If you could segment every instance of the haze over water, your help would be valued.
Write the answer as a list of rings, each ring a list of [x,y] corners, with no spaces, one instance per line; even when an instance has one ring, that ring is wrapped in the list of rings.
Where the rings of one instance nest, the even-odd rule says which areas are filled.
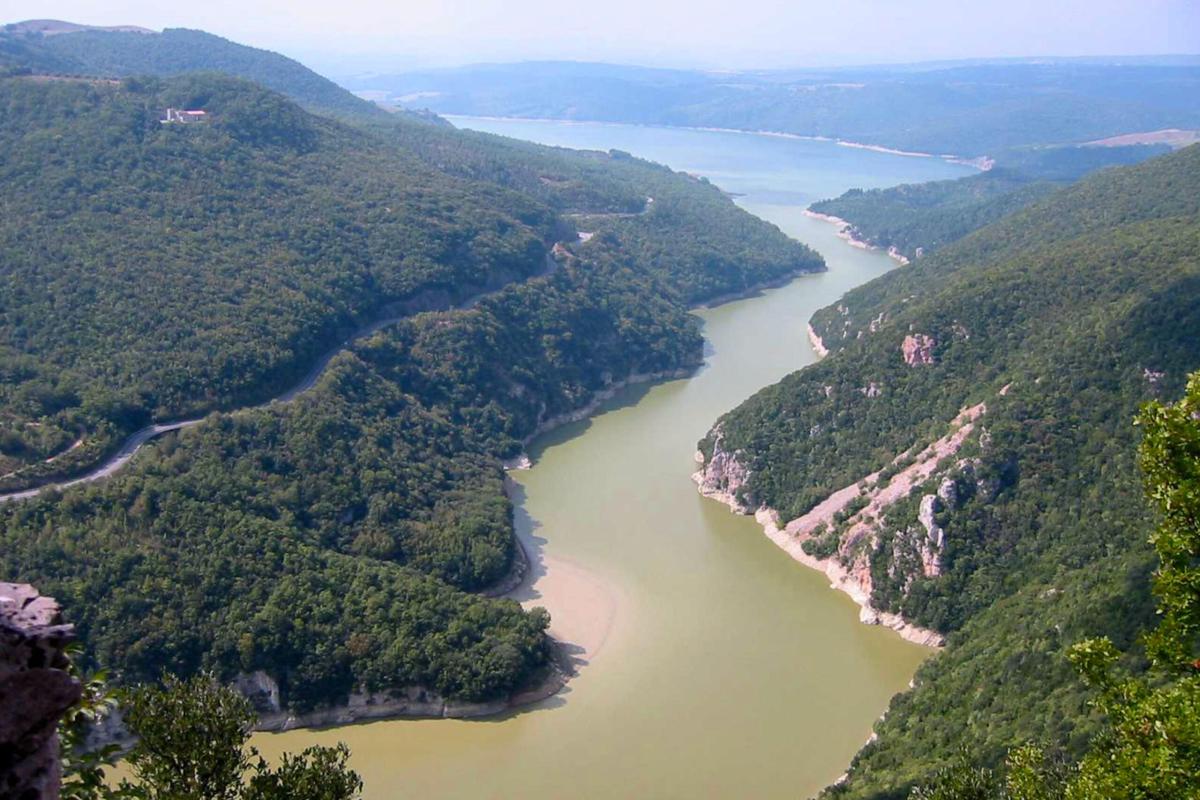
[[[794,562],[767,540],[756,523],[698,495],[690,479],[696,442],[719,416],[761,388],[815,359],[804,330],[811,313],[894,266],[885,254],[852,248],[836,237],[833,226],[801,215],[807,204],[842,191],[963,176],[973,170],[933,159],[907,158],[809,141],[750,135],[614,125],[459,119],[457,125],[563,146],[622,150],[704,176],[739,197],[740,205],[821,252],[831,269],[758,296],[697,313],[704,319],[708,353],[704,369],[693,378],[629,389],[592,419],[556,430],[534,444],[535,468],[515,473],[518,534],[532,547],[535,564],[584,587],[573,604],[535,583],[532,594],[551,607],[556,632],[591,636],[598,651],[563,693],[537,706],[490,720],[396,720],[318,731],[256,736],[254,744],[268,754],[345,740],[371,800],[398,798],[806,797],[838,778],[894,694],[904,689],[928,651],[858,621],[858,608],[817,573]],[[612,624],[567,617],[590,613]]]

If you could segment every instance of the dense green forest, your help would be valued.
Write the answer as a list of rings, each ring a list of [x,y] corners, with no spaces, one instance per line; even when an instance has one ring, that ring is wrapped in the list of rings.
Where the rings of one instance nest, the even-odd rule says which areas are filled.
[[[760,130],[823,136],[920,152],[977,157],[1035,145],[1079,143],[1130,132],[1200,127],[1200,68],[1193,63],[1116,63],[1044,60],[1035,63],[1015,61],[975,64],[908,65],[784,71],[706,72],[563,62],[491,64],[355,78],[350,88],[386,93],[400,105],[427,106],[438,113],[564,119]]]
[[[1135,420],[1144,435],[1138,453],[1147,499],[1158,515],[1158,523],[1150,539],[1159,562],[1153,577],[1158,619],[1143,639],[1150,666],[1136,675],[1121,665],[1123,650],[1110,637],[1090,637],[1071,646],[1066,656],[1094,695],[1092,706],[1105,720],[1080,761],[1065,757],[1058,743],[1029,742],[1009,751],[1001,767],[982,767],[972,762],[972,754],[966,748],[959,759],[943,768],[909,795],[910,800],[1092,800],[1096,798],[1157,798],[1161,800],[1191,800],[1200,795],[1200,601],[1200,397],[1200,371],[1189,378],[1185,396],[1176,403],[1148,402]]]
[[[307,114],[272,93],[227,78],[194,76],[168,80],[128,79],[123,84],[14,78],[0,82],[0,141],[10,153],[2,168],[5,305],[0,316],[7,346],[0,442],[0,486],[10,489],[83,469],[141,425],[267,399],[292,384],[342,335],[396,305],[438,307],[544,270],[548,246],[581,223],[555,214],[597,212],[588,227],[620,229],[648,268],[670,280],[688,302],[780,277],[781,270],[814,268],[815,262],[767,225],[737,209],[713,187],[654,165],[619,155],[557,151],[429,125],[404,123],[361,129]],[[158,120],[167,106],[204,106],[214,120],[201,126],[163,125]]]
[[[386,118],[387,114],[373,104],[359,98],[293,60],[277,53],[237,44],[203,31],[184,29],[167,29],[159,33],[88,30],[44,36],[0,29],[0,68],[22,69],[40,73],[119,78],[135,75],[173,76],[203,70],[241,77],[287,96],[309,110],[347,116],[367,118]]]
[[[820,257],[740,209],[709,183],[618,153],[572,153],[403,120],[352,125],[306,112],[283,97],[242,80],[208,74],[112,81],[15,76],[2,81],[4,298],[1,396],[9,486],[93,460],[123,434],[150,420],[212,411],[200,425],[156,440],[115,478],[0,506],[0,574],[35,583],[62,601],[96,661],[116,668],[125,680],[154,680],[163,669],[187,676],[208,668],[224,679],[260,668],[278,679],[288,707],[301,711],[345,698],[350,692],[422,685],[455,700],[502,698],[536,677],[549,661],[545,614],[473,594],[507,574],[514,558],[511,507],[503,492],[502,465],[541,424],[633,374],[671,373],[696,367],[703,348],[690,304],[800,271],[822,269]],[[290,402],[253,406],[292,384],[350,329],[405,310],[412,313],[335,356],[312,389]],[[183,126],[158,122],[165,106],[205,108],[212,120]],[[452,302],[491,289],[470,308],[448,310]]]
[[[303,111],[275,94],[236,79],[211,76],[112,83],[11,78],[0,82],[0,145],[7,153],[0,170],[3,307],[0,311],[5,378],[0,388],[3,424],[4,485],[13,486],[93,460],[128,432],[153,420],[169,419],[267,398],[298,379],[339,334],[379,314],[388,304],[438,292],[452,300],[540,272],[559,225],[552,210],[532,199],[485,183],[465,181],[434,170],[386,142]],[[191,127],[158,122],[166,107],[205,107],[214,119]],[[48,463],[78,439],[84,444]]]
[[[1131,164],[1168,151],[1166,145],[1115,147],[1058,147],[1002,153],[997,159],[999,166],[975,176],[951,180],[905,185],[867,191],[853,188],[839,197],[812,204],[810,210],[846,220],[855,239],[883,249],[893,249],[910,260],[928,254],[1026,206],[1093,171],[1112,166]]]
[[[824,532],[823,551],[867,566],[873,606],[949,635],[948,647],[919,671],[913,690],[897,697],[833,797],[898,799],[965,748],[984,765],[996,766],[1012,748],[1030,740],[1054,743],[1076,759],[1099,728],[1090,693],[1066,659],[1068,646],[1088,636],[1110,635],[1134,668],[1140,663],[1138,635],[1154,617],[1148,582],[1154,559],[1148,543],[1152,517],[1141,498],[1133,420],[1145,400],[1178,398],[1188,372],[1200,366],[1200,149],[1193,147],[1134,166],[1101,172],[857,290],[815,316],[812,325],[832,352],[828,358],[762,391],[720,421],[721,445],[751,470],[743,495],[749,504],[776,507],[785,521],[799,516],[836,489],[857,482],[906,451],[940,437],[961,408],[983,402],[987,410],[962,449],[870,525],[870,537],[847,550],[838,527]],[[932,521],[945,534],[934,575],[925,568],[913,544],[919,500],[936,496]],[[919,335],[929,344],[925,359],[905,359],[904,340]],[[717,440],[712,435],[700,445],[710,456]]]

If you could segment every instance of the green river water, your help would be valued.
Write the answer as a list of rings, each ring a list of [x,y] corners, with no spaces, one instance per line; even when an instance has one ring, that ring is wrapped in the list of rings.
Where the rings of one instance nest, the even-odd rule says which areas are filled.
[[[575,645],[583,666],[558,696],[504,716],[485,720],[399,720],[255,737],[255,745],[268,755],[317,743],[347,742],[370,799],[421,798],[807,797],[839,777],[894,694],[904,689],[928,650],[905,642],[889,630],[861,625],[857,607],[816,572],[794,562],[767,540],[756,523],[698,495],[690,479],[695,445],[720,414],[787,373],[815,360],[804,330],[811,313],[895,265],[885,254],[847,247],[831,225],[801,215],[808,203],[846,189],[957,177],[972,170],[931,158],[911,158],[780,137],[600,124],[458,119],[455,124],[556,145],[623,150],[709,177],[749,210],[823,253],[830,271],[697,314],[705,321],[707,365],[692,378],[627,389],[591,419],[550,432],[532,447],[533,469],[514,473],[517,527],[533,559],[535,581],[519,599],[551,608],[554,634]]]

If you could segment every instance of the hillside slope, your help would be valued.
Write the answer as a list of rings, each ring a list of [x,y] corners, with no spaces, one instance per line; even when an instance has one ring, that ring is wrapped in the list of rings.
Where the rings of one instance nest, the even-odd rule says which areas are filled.
[[[555,211],[600,213],[594,221],[630,231],[649,225],[662,245],[641,255],[647,265],[680,278],[674,282],[688,302],[740,289],[816,263],[779,233],[736,208],[713,187],[633,159],[532,149],[500,161],[508,176],[525,169],[531,180],[475,179],[442,153],[440,171],[416,148],[404,147],[397,131],[361,131],[305,113],[276,95],[231,79],[184,77],[165,82],[104,83],[13,78],[0,82],[0,139],[8,152],[0,194],[8,212],[0,225],[7,303],[0,318],[11,376],[0,389],[4,410],[0,487],[12,489],[81,470],[142,425],[268,399],[296,381],[346,331],[378,317],[392,304],[436,308],[545,270],[548,249],[569,226]],[[464,156],[496,160],[491,139],[428,127],[434,143],[454,142]],[[202,106],[213,121],[188,127],[158,122],[168,106]],[[714,257],[733,241],[757,242],[735,258]],[[542,187],[534,198],[499,184]]]
[[[354,692],[396,693],[416,686],[454,702],[501,701],[537,678],[551,660],[544,614],[473,594],[507,577],[517,558],[501,463],[542,427],[626,379],[688,371],[701,360],[702,342],[690,303],[822,266],[819,256],[748,214],[706,182],[618,153],[570,153],[435,128],[355,127],[314,115],[254,83],[208,74],[118,82],[14,77],[0,81],[5,158],[0,243],[6,280],[0,401],[10,485],[69,470],[145,419],[215,411],[189,430],[160,437],[110,479],[0,505],[0,573],[48,587],[70,611],[92,658],[133,681],[209,669],[227,679],[260,671],[278,683],[283,706],[301,712],[343,701]],[[261,405],[353,326],[395,314],[392,324],[334,356],[311,388],[288,401]],[[205,108],[209,122],[162,124],[165,107]],[[486,292],[454,311],[450,304]]]
[[[445,175],[371,137],[303,111],[281,97],[244,82],[211,76],[124,84],[15,78],[0,81],[0,141],[7,155],[0,170],[0,251],[4,254],[3,357],[10,370],[3,386],[5,485],[12,486],[92,461],[126,433],[147,423],[265,399],[297,379],[339,334],[395,303],[440,292],[453,299],[541,272],[558,223],[551,208],[513,192]],[[189,126],[159,123],[165,107],[206,107],[213,120]],[[45,462],[75,441],[83,441],[60,460]]]
[[[0,28],[0,67],[22,68],[38,72],[116,78],[138,75],[174,76],[195,71],[210,71],[243,78],[287,96],[308,110],[352,117],[386,119],[387,113],[345,90],[296,61],[274,52],[245,46],[199,30],[169,29],[162,31],[100,29],[61,23],[53,35],[41,35],[42,26],[17,23]]]
[[[1194,147],[1135,166],[1100,173],[864,287],[814,316],[813,328],[831,352],[825,360],[764,390],[721,419],[702,444],[706,488],[750,507],[774,509],[778,542],[827,572],[866,605],[863,617],[930,630],[948,637],[948,648],[919,671],[913,690],[897,698],[834,797],[897,798],[964,747],[981,761],[995,763],[1013,745],[1033,738],[1058,743],[1077,756],[1096,727],[1086,704],[1087,694],[1064,658],[1065,647],[1087,635],[1107,634],[1127,648],[1152,615],[1147,580],[1153,558],[1146,541],[1150,528],[1135,463],[1136,432],[1131,423],[1141,401],[1179,396],[1188,372],[1200,365],[1200,148]]]
[[[810,211],[843,220],[854,239],[913,259],[928,254],[1014,212],[1099,169],[1135,163],[1169,151],[1166,146],[1131,146],[1123,147],[1059,147],[1038,149],[1026,152],[1001,154],[997,159],[1003,166],[966,178],[869,190],[853,189],[836,198],[812,204]]]

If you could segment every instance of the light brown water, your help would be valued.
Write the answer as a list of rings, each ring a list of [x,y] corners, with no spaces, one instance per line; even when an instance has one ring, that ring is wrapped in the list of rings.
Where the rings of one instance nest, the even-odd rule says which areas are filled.
[[[861,625],[854,603],[772,545],[754,522],[698,495],[690,479],[695,445],[719,415],[757,390],[815,359],[804,330],[812,312],[893,266],[885,255],[846,247],[831,225],[801,216],[809,201],[849,188],[957,176],[966,171],[929,159],[908,159],[814,143],[723,134],[603,125],[587,126],[474,120],[469,125],[556,144],[615,147],[709,175],[723,188],[744,193],[742,206],[823,252],[831,271],[701,313],[709,345],[706,367],[694,378],[630,389],[590,420],[556,430],[536,443],[533,469],[517,473],[517,525],[542,575],[529,593],[556,613],[554,631],[594,652],[564,693],[533,707],[491,720],[395,720],[326,730],[255,736],[255,744],[267,754],[345,741],[371,798],[433,798],[806,797],[836,779],[870,734],[872,724],[929,653],[886,630]]]

